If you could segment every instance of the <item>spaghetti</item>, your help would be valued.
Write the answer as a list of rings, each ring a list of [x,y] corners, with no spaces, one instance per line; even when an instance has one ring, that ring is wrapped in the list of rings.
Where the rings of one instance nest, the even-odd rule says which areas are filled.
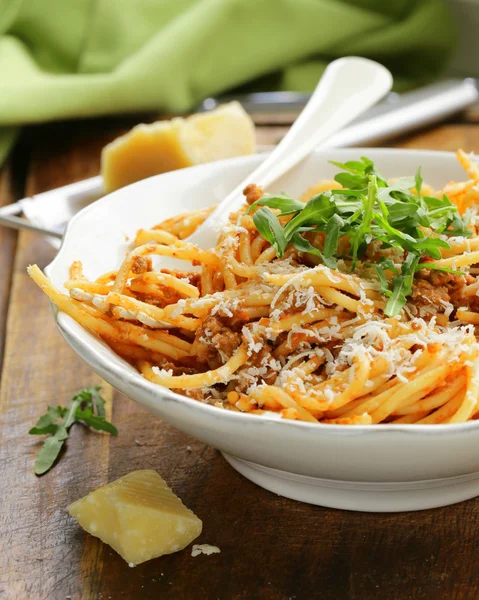
[[[197,400],[229,410],[258,415],[276,413],[285,419],[332,424],[430,424],[462,422],[479,417],[479,348],[475,328],[479,323],[479,218],[475,217],[479,196],[479,171],[469,156],[459,150],[458,157],[470,179],[462,183],[451,183],[438,193],[426,192],[439,199],[447,194],[461,215],[471,211],[467,228],[470,236],[448,236],[448,243],[442,244],[439,258],[421,257],[411,278],[411,290],[399,314],[386,314],[394,289],[394,271],[408,260],[394,245],[370,243],[352,271],[347,253],[350,240],[337,240],[337,264],[332,268],[308,250],[300,250],[305,241],[320,254],[326,250],[323,234],[300,229],[301,238],[281,251],[258,230],[254,206],[264,195],[254,184],[245,190],[246,207],[232,216],[215,249],[203,250],[184,240],[209,216],[211,209],[178,216],[148,230],[138,231],[133,247],[117,270],[90,282],[78,261],[72,264],[65,294],[56,289],[36,265],[29,267],[29,274],[59,308],[108,343],[114,351],[137,368],[145,379]],[[152,256],[171,256],[191,262],[191,270],[153,269]],[[285,231],[300,208],[293,203],[290,213],[271,210]],[[304,203],[313,195],[342,187],[335,181],[321,183],[301,198]],[[421,235],[444,239],[444,235],[425,230]],[[387,265],[379,273],[372,263]]]

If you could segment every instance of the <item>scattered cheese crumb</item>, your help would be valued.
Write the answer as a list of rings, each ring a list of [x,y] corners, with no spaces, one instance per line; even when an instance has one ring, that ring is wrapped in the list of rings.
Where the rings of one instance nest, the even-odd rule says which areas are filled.
[[[195,557],[201,554],[209,555],[217,553],[220,553],[221,551],[217,546],[213,546],[208,544],[204,544],[200,545],[193,545],[191,556]]]
[[[162,369],[157,366],[153,366],[152,369],[153,372],[158,375],[163,376],[173,376],[173,371],[171,368],[166,370],[167,369]]]

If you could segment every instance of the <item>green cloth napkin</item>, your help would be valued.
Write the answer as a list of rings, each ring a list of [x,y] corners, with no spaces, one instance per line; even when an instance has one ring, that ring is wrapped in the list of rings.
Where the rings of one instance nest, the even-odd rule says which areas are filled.
[[[24,124],[67,118],[151,110],[175,113],[191,110],[205,97],[222,93],[255,80],[255,88],[299,90],[313,90],[328,61],[343,55],[361,55],[380,61],[391,69],[395,77],[396,89],[403,89],[432,79],[441,71],[454,45],[454,30],[451,16],[443,0],[0,0],[0,163],[13,142],[16,127]]]

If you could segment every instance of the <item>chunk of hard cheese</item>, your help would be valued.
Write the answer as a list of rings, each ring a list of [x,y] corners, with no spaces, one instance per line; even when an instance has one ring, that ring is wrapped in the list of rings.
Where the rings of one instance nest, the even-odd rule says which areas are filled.
[[[132,566],[162,555],[182,550],[202,532],[202,522],[171,490],[157,472],[150,470],[142,470],[133,472],[93,492],[70,505],[68,510],[84,529],[112,547]]]
[[[252,154],[255,150],[255,138],[254,123],[238,102],[231,102],[211,111],[194,115],[187,118],[175,118],[170,121],[161,121],[150,124],[141,124],[135,127],[127,134],[118,138],[104,148],[102,154],[102,170],[105,192],[110,192],[136,181],[161,173],[198,164],[231,157]]]

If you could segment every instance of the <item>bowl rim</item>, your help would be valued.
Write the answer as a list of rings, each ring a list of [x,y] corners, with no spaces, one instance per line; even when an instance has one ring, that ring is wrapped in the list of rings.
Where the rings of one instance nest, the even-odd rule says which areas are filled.
[[[393,432],[410,435],[442,436],[447,433],[457,435],[476,432],[479,428],[479,420],[461,423],[428,425],[406,424],[397,425],[391,424],[349,425],[315,423],[286,419],[265,415],[251,415],[247,413],[231,411],[202,402],[174,392],[167,388],[146,380],[139,372],[131,371],[112,361],[106,360],[95,346],[89,343],[89,339],[78,336],[74,329],[79,326],[88,336],[96,337],[66,314],[57,310],[56,306],[52,303],[56,324],[62,336],[77,354],[96,372],[94,365],[102,365],[100,370],[111,375],[112,380],[122,381],[131,386],[138,386],[151,398],[150,404],[164,401],[178,403],[213,419],[230,421],[238,425],[247,424],[278,428],[288,428],[310,434],[325,434],[335,436],[379,435]],[[173,178],[178,175],[177,170],[148,178],[124,187],[95,201],[78,212],[68,223],[58,253],[44,270],[48,277],[61,258],[62,251],[68,242],[71,232],[78,221],[101,205],[114,202],[115,195],[140,186],[145,182],[160,178]],[[313,154],[323,154],[329,152],[352,152],[356,151],[366,154],[371,151],[388,155],[395,154],[415,154],[432,155],[445,158],[455,158],[454,152],[419,149],[391,148],[375,148],[318,148]],[[211,169],[220,164],[252,162],[264,154],[251,155],[230,158],[219,161],[192,166],[181,170],[182,174],[207,167]],[[98,337],[96,341],[114,355],[113,350]],[[139,404],[146,405],[146,401],[130,398]]]

